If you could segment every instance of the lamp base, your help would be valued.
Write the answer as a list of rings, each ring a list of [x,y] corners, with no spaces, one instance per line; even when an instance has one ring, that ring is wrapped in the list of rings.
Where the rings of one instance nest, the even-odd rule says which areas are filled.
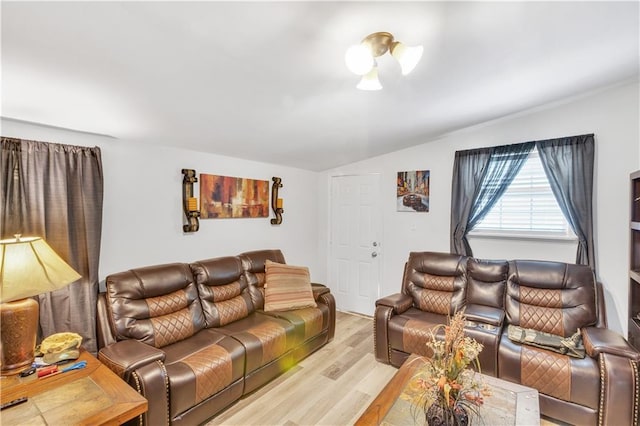
[[[15,301],[0,304],[0,350],[1,354],[0,363],[0,375],[13,375],[29,368],[33,362],[39,318],[39,309],[38,302],[30,298],[26,298]]]

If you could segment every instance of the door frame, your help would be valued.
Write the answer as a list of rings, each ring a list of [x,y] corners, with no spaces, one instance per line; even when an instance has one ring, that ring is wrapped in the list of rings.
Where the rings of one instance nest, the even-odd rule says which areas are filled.
[[[327,255],[327,280],[330,288],[333,292],[334,283],[330,282],[332,278],[333,268],[332,262],[333,256],[333,248],[332,239],[334,222],[332,213],[334,201],[333,197],[332,184],[334,178],[366,176],[379,176],[377,189],[379,200],[383,200],[382,193],[382,179],[384,175],[382,172],[369,172],[367,173],[333,173],[328,175],[328,188],[327,193],[328,204],[327,202],[328,209],[327,213],[328,217]],[[378,275],[377,284],[375,290],[374,301],[381,297],[381,290],[384,265],[384,219],[382,202],[379,209],[379,220],[378,226],[379,236],[377,240],[378,244]]]

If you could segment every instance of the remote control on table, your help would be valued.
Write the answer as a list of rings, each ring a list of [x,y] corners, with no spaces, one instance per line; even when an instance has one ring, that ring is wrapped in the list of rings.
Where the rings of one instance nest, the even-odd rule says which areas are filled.
[[[26,396],[8,402],[1,405],[0,406],[0,410],[2,410],[19,404],[23,403],[27,401],[27,397]]]

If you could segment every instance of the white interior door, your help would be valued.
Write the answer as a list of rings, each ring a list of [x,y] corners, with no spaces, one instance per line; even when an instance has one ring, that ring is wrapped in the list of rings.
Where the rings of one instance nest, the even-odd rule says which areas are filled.
[[[331,184],[330,279],[330,285],[335,297],[338,309],[370,315],[374,314],[375,302],[379,294],[381,246],[380,238],[382,234],[380,230],[381,223],[379,175],[375,174],[348,176],[332,176]]]

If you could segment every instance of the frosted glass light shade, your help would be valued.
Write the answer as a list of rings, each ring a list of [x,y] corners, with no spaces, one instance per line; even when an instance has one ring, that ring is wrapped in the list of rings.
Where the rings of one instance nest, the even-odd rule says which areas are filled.
[[[378,71],[375,65],[368,73],[364,75],[356,87],[361,90],[374,91],[383,89],[378,77]]]
[[[397,42],[392,48],[391,53],[398,61],[401,67],[402,72],[403,76],[409,74],[417,65],[421,58],[423,54],[423,46],[407,46],[403,43]]]
[[[61,288],[81,278],[79,274],[61,258],[55,252],[41,237],[25,237],[12,239],[0,240],[0,302],[4,303],[33,296]]]
[[[345,54],[345,62],[348,69],[356,75],[366,75],[374,66],[374,59],[369,48],[360,43],[359,45],[355,45],[348,48]]]

